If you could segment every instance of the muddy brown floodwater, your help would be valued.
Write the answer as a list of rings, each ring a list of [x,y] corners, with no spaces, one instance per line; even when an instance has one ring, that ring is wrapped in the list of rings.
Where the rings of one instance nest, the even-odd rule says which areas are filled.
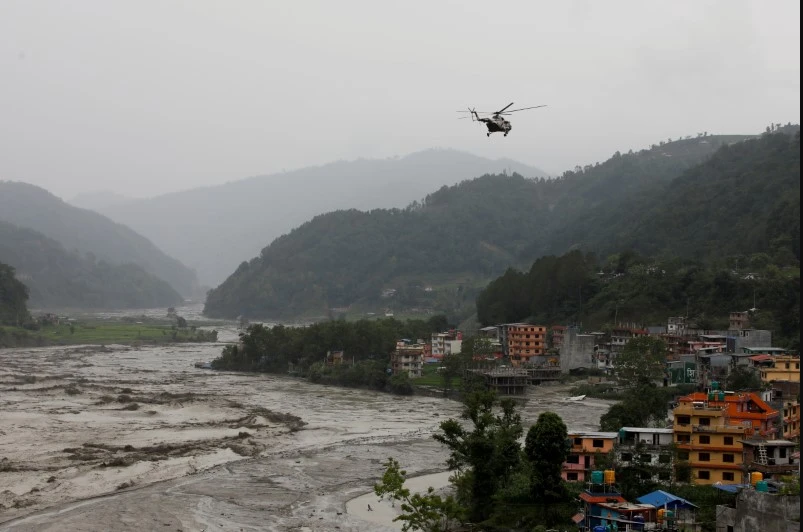
[[[460,405],[454,401],[430,397],[399,397],[375,392],[314,385],[295,378],[195,369],[194,362],[211,360],[219,354],[223,343],[148,347],[94,346],[0,349],[0,530],[73,531],[115,530],[214,531],[369,531],[398,530],[347,512],[346,502],[371,491],[388,457],[395,457],[411,476],[444,471],[447,452],[430,437],[442,420],[459,416]],[[570,429],[594,430],[610,403],[597,400],[566,402],[567,386],[532,387],[522,414],[527,427],[545,410],[559,413]],[[221,340],[237,338],[234,329],[219,327]]]

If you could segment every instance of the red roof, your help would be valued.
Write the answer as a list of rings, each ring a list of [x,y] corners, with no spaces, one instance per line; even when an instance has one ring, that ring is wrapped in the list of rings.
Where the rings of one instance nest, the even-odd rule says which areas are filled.
[[[764,354],[759,354],[761,355],[757,355],[749,357],[749,359],[756,362],[760,362],[764,361],[771,360],[774,358],[772,355]]]
[[[575,524],[579,524],[580,523],[585,519],[585,515],[581,513],[579,513],[574,515],[571,519]]]

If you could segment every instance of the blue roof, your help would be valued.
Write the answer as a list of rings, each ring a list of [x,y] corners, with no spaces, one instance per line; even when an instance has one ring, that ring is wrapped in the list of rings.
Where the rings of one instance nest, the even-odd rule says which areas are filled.
[[[728,492],[733,493],[737,493],[744,488],[749,487],[749,484],[714,484],[713,487]]]
[[[675,509],[682,508],[696,508],[698,507],[687,500],[662,490],[657,490],[636,499],[639,503],[652,505],[659,508],[664,506]]]

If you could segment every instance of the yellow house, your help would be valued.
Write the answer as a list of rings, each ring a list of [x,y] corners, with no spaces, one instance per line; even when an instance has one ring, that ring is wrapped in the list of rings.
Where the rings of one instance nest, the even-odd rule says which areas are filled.
[[[800,358],[789,355],[776,355],[771,358],[771,365],[760,368],[760,374],[762,382],[783,381],[787,381],[800,382]]]
[[[783,435],[784,439],[796,441],[800,436],[800,405],[799,401],[784,401],[782,413]]]
[[[681,402],[674,410],[674,419],[673,424],[674,440],[678,450],[677,463],[689,463],[691,475],[690,481],[695,484],[711,485],[718,482],[724,484],[743,484],[743,447],[741,442],[748,428],[743,425],[731,424],[726,406],[711,406],[706,401]]]

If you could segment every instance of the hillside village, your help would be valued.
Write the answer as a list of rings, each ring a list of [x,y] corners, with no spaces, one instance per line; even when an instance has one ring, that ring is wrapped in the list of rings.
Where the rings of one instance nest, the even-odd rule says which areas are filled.
[[[486,385],[502,396],[524,396],[529,386],[573,374],[595,373],[587,381],[603,384],[616,378],[617,357],[629,341],[646,335],[663,339],[667,347],[663,382],[655,384],[662,387],[693,386],[697,391],[676,397],[665,426],[622,427],[616,432],[568,430],[572,448],[561,475],[565,481],[585,483],[586,489],[579,495],[586,509],[575,517],[575,522],[587,530],[617,522],[620,529],[642,530],[636,526],[646,522],[672,530],[695,530],[694,503],[661,491],[644,495],[631,504],[616,489],[616,469],[640,466],[642,478],[662,484],[681,483],[712,486],[730,493],[745,491],[743,498],[786,493],[785,483],[800,473],[800,357],[784,349],[772,346],[772,331],[750,328],[750,311],[730,312],[728,330],[695,329],[684,317],[671,317],[665,325],[647,327],[621,323],[606,332],[583,332],[574,326],[509,323],[482,328],[478,335],[489,340],[490,352],[473,358],[472,372],[482,376]],[[394,374],[404,373],[414,380],[424,375],[426,365],[442,364],[445,356],[460,354],[464,334],[454,329],[432,334],[430,340],[400,340],[389,361]],[[759,516],[765,506],[752,503],[721,510],[723,529],[733,529],[735,521],[753,518],[787,521],[800,510],[782,506],[769,516]],[[746,370],[758,376],[760,388],[728,390],[723,387],[732,372]]]

